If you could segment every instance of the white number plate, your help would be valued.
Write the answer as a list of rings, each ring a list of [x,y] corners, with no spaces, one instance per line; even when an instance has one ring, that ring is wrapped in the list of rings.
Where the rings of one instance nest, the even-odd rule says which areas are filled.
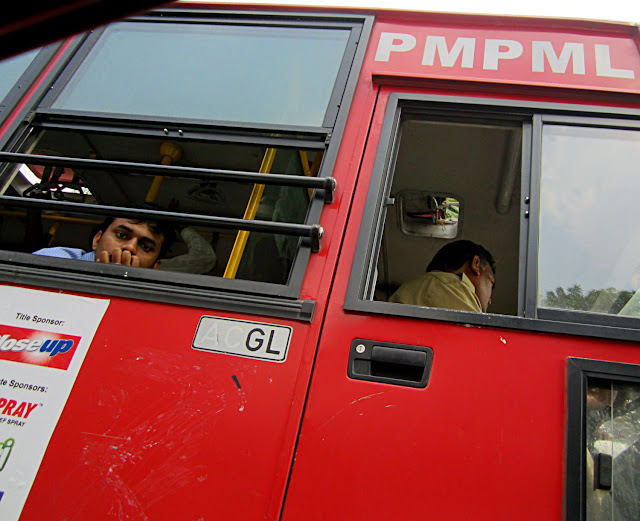
[[[192,345],[194,349],[216,352],[277,362],[285,362],[292,332],[292,327],[207,316],[202,316],[198,325]]]

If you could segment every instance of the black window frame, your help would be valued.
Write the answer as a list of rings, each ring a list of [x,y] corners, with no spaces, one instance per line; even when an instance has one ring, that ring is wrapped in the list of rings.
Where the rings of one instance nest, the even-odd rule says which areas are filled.
[[[464,324],[635,341],[640,340],[640,319],[585,312],[578,312],[537,307],[537,276],[540,194],[542,125],[549,123],[640,129],[640,110],[592,105],[576,105],[466,96],[453,96],[409,93],[394,90],[389,94],[377,149],[344,306],[345,311],[372,313],[396,317],[445,321]],[[414,115],[422,112],[428,114],[434,113],[475,115],[487,112],[497,117],[521,118],[523,123],[522,146],[522,175],[521,179],[518,310],[517,316],[438,309],[364,299],[377,261],[380,239],[384,229],[384,216],[386,201],[394,174],[391,167],[395,162],[400,136],[399,128],[404,114]]]
[[[0,124],[3,123],[12,112],[28,90],[60,48],[61,44],[51,44],[38,50],[32,60],[19,77],[11,89],[9,90],[4,98],[0,99]]]
[[[614,381],[626,383],[640,383],[640,365],[589,359],[573,358],[567,358],[567,412],[565,482],[565,509],[567,521],[586,521],[586,474],[587,470],[585,457],[587,449],[586,430],[586,403],[589,381],[591,379]]]
[[[133,22],[166,23],[204,23],[295,26],[326,28],[348,28],[351,32],[322,127],[308,127],[281,125],[255,125],[232,122],[140,117],[136,115],[106,114],[55,110],[50,108],[52,101],[97,41],[103,28],[75,38],[73,48],[51,75],[43,95],[34,100],[29,109],[28,118],[29,128],[98,131],[112,134],[177,139],[192,139],[200,141],[247,144],[285,148],[324,150],[323,162],[318,177],[325,181],[331,176],[373,23],[373,15],[296,13],[292,12],[226,11],[177,8],[166,8],[131,18]],[[309,321],[313,318],[315,301],[299,299],[301,287],[312,248],[310,242],[303,238],[290,271],[287,285],[182,273],[169,273],[156,270],[132,270],[127,273],[118,267],[35,256],[27,253],[0,251],[0,281],[186,305],[192,305]],[[308,207],[305,223],[318,223],[325,201],[325,190],[315,190]],[[16,150],[27,135],[23,125],[0,143],[5,151]]]

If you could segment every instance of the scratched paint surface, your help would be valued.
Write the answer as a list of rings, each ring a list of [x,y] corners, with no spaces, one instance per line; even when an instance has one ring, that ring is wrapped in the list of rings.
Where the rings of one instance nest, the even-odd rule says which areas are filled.
[[[265,514],[279,466],[301,349],[293,343],[286,365],[194,350],[190,345],[201,313],[198,309],[176,309],[172,316],[184,326],[178,329],[156,321],[164,306],[114,300],[98,332],[51,442],[22,516],[21,521],[41,520],[43,511],[50,512],[50,519],[79,520],[133,520],[218,519],[222,512],[231,508],[241,519],[262,518]],[[135,328],[117,327],[133,314],[137,316]]]

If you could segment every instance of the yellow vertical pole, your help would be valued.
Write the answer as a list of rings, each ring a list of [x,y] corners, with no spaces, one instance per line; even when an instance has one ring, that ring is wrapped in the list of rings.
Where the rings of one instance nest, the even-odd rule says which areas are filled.
[[[321,162],[324,154],[324,151],[318,151],[315,155],[314,159],[311,166],[310,172],[310,176],[315,177],[317,176],[319,171]]]
[[[301,160],[302,168],[304,175],[308,177],[312,176],[309,166],[308,157],[307,152],[303,150],[299,150],[299,155]],[[309,199],[311,197],[314,189],[308,188],[307,190]]]
[[[250,232],[241,229],[237,234],[235,242],[224,273],[223,277],[232,279],[235,278]],[[244,214],[243,219],[250,220],[254,219],[261,199],[264,191],[265,185],[261,184],[255,184]],[[272,167],[276,155],[277,149],[273,148],[268,148],[265,152],[262,163],[258,173],[269,173]]]
[[[309,167],[308,157],[307,152],[303,150],[299,150],[299,154],[301,159],[302,167],[304,175],[308,177],[312,175],[311,174]]]
[[[182,158],[183,152],[180,146],[172,142],[164,142],[160,147],[161,165],[166,165],[168,166],[178,161]],[[153,203],[157,198],[159,191],[164,179],[164,176],[155,176],[144,201],[148,203]]]
[[[60,228],[61,228],[62,224],[60,221],[55,221],[51,226],[48,233],[50,235],[50,239],[47,246],[51,247]]]
[[[299,153],[302,165],[303,172],[305,176],[310,177],[316,177],[318,173],[323,155],[323,151],[318,151],[315,156],[310,169],[309,165],[307,152],[303,150],[299,150]],[[310,199],[313,193],[313,189],[308,187],[308,195]]]

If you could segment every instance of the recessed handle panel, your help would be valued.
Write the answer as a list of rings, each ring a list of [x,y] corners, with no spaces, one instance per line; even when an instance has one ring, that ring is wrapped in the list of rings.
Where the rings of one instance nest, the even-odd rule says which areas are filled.
[[[350,351],[348,373],[349,378],[420,388],[426,387],[430,373],[433,357],[433,352],[429,347],[399,344],[360,339],[356,339],[352,342]]]

